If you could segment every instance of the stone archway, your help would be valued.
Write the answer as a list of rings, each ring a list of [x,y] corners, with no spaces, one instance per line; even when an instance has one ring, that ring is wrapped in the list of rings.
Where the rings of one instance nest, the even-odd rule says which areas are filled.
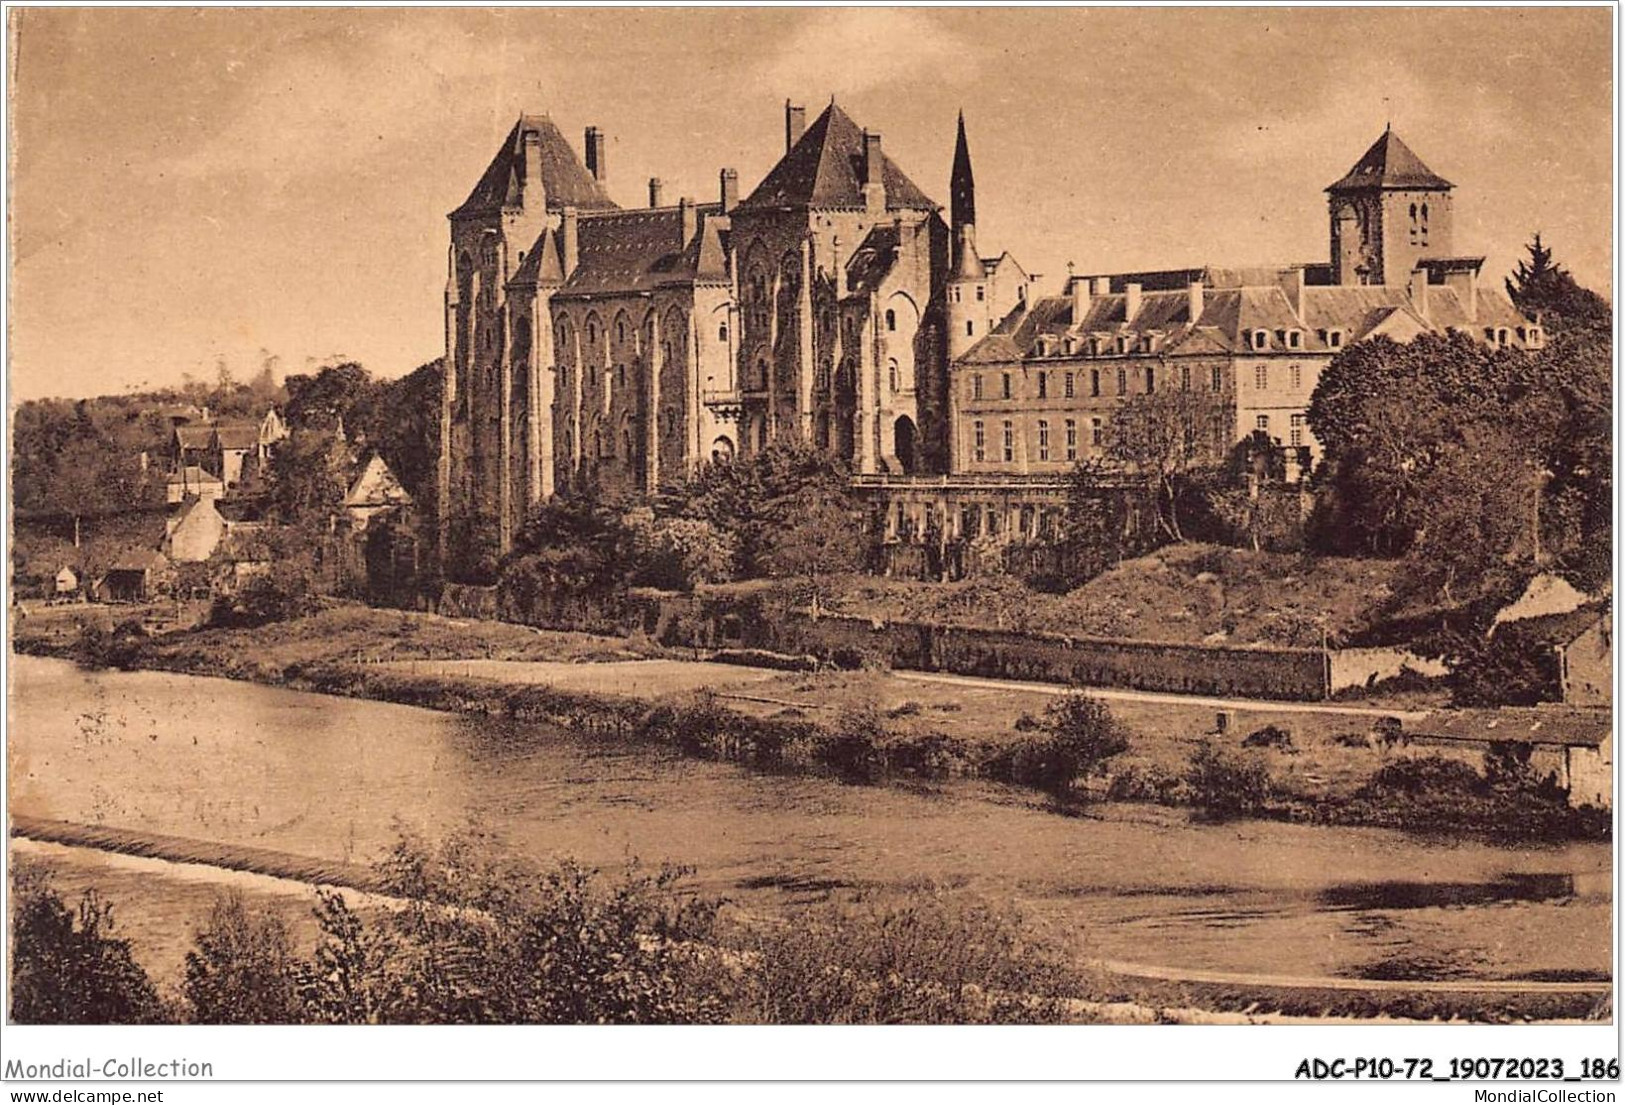
[[[898,418],[894,424],[894,454],[902,469],[903,474],[914,474],[916,467],[916,429],[912,420],[906,415]]]

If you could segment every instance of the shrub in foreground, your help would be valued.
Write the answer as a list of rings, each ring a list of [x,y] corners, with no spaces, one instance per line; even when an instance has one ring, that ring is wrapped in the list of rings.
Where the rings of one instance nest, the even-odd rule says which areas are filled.
[[[1114,717],[1104,701],[1076,690],[1052,700],[1039,720],[1024,716],[1015,727],[1024,734],[1011,748],[1007,764],[996,765],[994,774],[1007,774],[1009,781],[1041,788],[1061,798],[1071,796],[1079,779],[1101,774],[1111,759],[1129,749],[1131,730]]]
[[[92,890],[84,893],[76,909],[70,909],[39,869],[21,866],[14,871],[11,907],[11,1020],[20,1023],[43,1024],[159,1023],[167,1019],[156,990],[143,968],[133,959],[128,940],[113,936],[114,923],[111,906]]]
[[[1255,755],[1240,755],[1222,748],[1211,740],[1203,740],[1192,755],[1186,777],[1192,799],[1197,806],[1211,817],[1221,819],[1250,816],[1262,813],[1274,792],[1267,766]]]

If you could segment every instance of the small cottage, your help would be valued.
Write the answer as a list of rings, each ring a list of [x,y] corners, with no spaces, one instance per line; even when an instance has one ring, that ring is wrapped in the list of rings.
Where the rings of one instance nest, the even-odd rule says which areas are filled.
[[[78,593],[80,585],[79,575],[72,567],[64,565],[57,572],[54,579],[54,594],[56,598],[61,599],[72,597]]]

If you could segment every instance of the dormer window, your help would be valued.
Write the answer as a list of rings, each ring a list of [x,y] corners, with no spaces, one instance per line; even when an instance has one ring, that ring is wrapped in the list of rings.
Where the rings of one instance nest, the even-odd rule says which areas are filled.
[[[1503,347],[1508,345],[1510,341],[1510,331],[1505,327],[1497,329],[1496,340],[1498,345]]]
[[[1537,326],[1533,326],[1528,328],[1527,332],[1526,343],[1530,348],[1538,348],[1542,347],[1544,340],[1542,327]]]
[[[1118,354],[1128,354],[1131,340],[1128,335],[1118,335],[1116,342],[1116,350]]]
[[[1090,350],[1091,355],[1098,356],[1101,354],[1101,338],[1092,336],[1089,340]]]
[[[1064,341],[1064,350],[1067,355],[1074,355],[1077,351],[1077,342],[1075,338],[1069,336]]]
[[[1263,350],[1268,348],[1269,344],[1269,334],[1267,330],[1261,329],[1256,329],[1252,331],[1252,340],[1251,347],[1255,350]]]
[[[1302,348],[1302,331],[1293,329],[1286,332],[1286,346],[1288,349],[1295,350]]]
[[[1147,333],[1141,337],[1140,344],[1140,351],[1146,353],[1154,352],[1158,340],[1156,335]]]
[[[1330,329],[1325,332],[1325,342],[1328,347],[1332,349],[1338,349],[1342,348],[1344,335],[1342,329]]]

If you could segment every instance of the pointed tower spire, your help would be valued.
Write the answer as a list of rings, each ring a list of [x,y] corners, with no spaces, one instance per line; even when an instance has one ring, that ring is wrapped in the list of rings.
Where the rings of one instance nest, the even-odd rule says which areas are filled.
[[[975,189],[962,109],[959,114],[956,146],[950,184],[950,213],[952,240],[952,271],[954,279],[982,279],[985,275],[975,244]]]
[[[953,163],[950,189],[951,197],[951,220],[954,226],[967,225],[974,226],[976,219],[975,215],[974,180],[966,135],[964,115],[962,109],[959,113],[956,146]]]

